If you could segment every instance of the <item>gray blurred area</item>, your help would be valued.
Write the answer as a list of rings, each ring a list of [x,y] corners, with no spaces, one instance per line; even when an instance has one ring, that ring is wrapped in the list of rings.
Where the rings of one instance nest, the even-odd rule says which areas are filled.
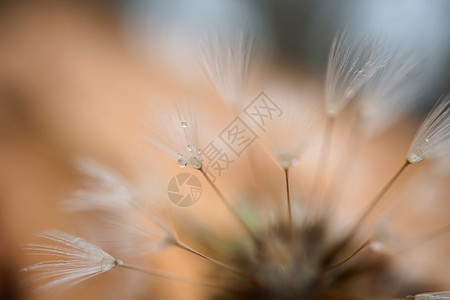
[[[356,33],[372,33],[380,36],[391,43],[393,47],[409,50],[424,57],[426,64],[421,109],[427,109],[442,94],[448,91],[450,70],[450,1],[442,0],[368,0],[364,1],[354,0],[324,0],[320,1],[310,0],[278,0],[246,1],[227,0],[205,1],[182,0],[178,1],[154,0],[121,1],[121,11],[125,13],[127,24],[132,24],[141,30],[161,31],[165,35],[172,34],[179,36],[197,38],[205,31],[212,30],[217,27],[224,28],[248,28],[262,37],[269,47],[275,50],[277,58],[299,68],[303,66],[316,69],[318,74],[324,74],[330,44],[335,33],[344,30]],[[140,39],[145,37],[139,34]]]

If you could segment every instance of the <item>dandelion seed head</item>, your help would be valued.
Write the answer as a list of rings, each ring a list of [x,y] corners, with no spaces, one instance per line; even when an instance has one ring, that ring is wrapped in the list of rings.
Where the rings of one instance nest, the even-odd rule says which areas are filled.
[[[171,159],[175,159],[176,163],[180,168],[189,167],[196,169],[200,169],[203,161],[202,156],[203,152],[199,145],[199,141],[196,120],[192,114],[190,108],[186,107],[176,106],[177,113],[176,117],[165,108],[159,106],[157,113],[149,109],[149,118],[144,122],[147,127],[154,134],[148,138],[154,146]]]
[[[295,164],[300,160],[302,155],[310,144],[318,117],[317,115],[318,109],[310,99],[315,96],[313,87],[306,86],[301,89],[295,89],[285,84],[275,82],[272,86],[268,86],[266,89],[268,95],[277,101],[278,105],[284,108],[283,113],[279,118],[275,118],[268,123],[265,134],[262,137],[262,142],[275,160],[281,167],[286,169]]]
[[[327,113],[329,117],[336,117],[343,109],[355,96],[366,82],[384,66],[386,62],[386,58],[380,57],[376,51],[377,43],[375,40],[367,36],[363,37],[351,37],[346,31],[339,35],[335,35],[329,55],[326,75],[325,94]]]
[[[255,38],[248,32],[243,31],[224,34],[208,35],[200,46],[200,64],[205,74],[224,100],[230,104],[236,109],[243,105],[245,88],[248,81],[249,69],[255,49]]]
[[[410,163],[416,163],[424,159],[439,155],[443,153],[449,154],[450,148],[450,116],[449,112],[450,100],[450,95],[445,95],[439,99],[434,107],[425,119],[416,134],[411,144],[407,154],[407,158]]]
[[[81,238],[56,230],[48,230],[37,236],[48,240],[58,245],[46,244],[27,244],[24,248],[30,255],[52,257],[52,260],[43,261],[25,268],[22,270],[27,272],[34,271],[38,272],[32,279],[38,282],[47,282],[39,287],[39,289],[47,290],[59,287],[70,287],[92,277],[96,276],[109,271],[116,267],[120,266],[122,263],[100,248]]]

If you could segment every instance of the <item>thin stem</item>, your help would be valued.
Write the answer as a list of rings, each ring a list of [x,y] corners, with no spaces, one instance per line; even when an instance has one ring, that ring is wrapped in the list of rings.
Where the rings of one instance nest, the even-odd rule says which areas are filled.
[[[219,197],[223,203],[235,218],[238,222],[245,230],[255,243],[258,246],[259,242],[255,235],[253,233],[244,222],[224,196],[214,183],[213,183],[207,175],[203,168],[198,169],[204,176],[210,185],[219,196]]]
[[[197,251],[185,244],[179,241],[175,241],[175,245],[182,249],[194,254],[215,264],[234,273],[243,277],[248,278],[253,280],[253,277],[249,274],[242,271],[234,267],[224,263],[216,260],[204,254]]]
[[[353,230],[351,231],[351,235],[354,235],[357,230],[372,211],[380,201],[383,197],[389,190],[403,172],[411,163],[407,160],[404,164],[397,172],[387,183],[373,199],[368,207],[364,213],[359,219],[356,223]]]
[[[318,195],[321,186],[320,183],[322,182],[324,174],[325,174],[328,166],[328,161],[331,142],[334,126],[335,117],[327,117],[325,129],[323,137],[323,142],[321,148],[319,159],[315,174],[313,181],[312,188],[310,194],[308,198],[308,206],[314,201],[319,199]],[[321,204],[317,203],[314,207],[314,212],[312,215],[314,216],[320,208]]]
[[[292,215],[291,200],[290,195],[289,176],[289,168],[284,168],[285,178],[286,187],[288,211],[288,220],[289,230],[292,231]]]
[[[165,272],[157,271],[136,266],[127,264],[122,264],[118,266],[118,267],[135,271],[149,275],[162,278],[170,279],[183,282],[192,284],[196,284],[208,287],[216,288],[221,289],[228,288],[232,288],[222,284],[209,282],[204,280],[198,280],[196,279],[183,276],[170,274]]]
[[[348,257],[342,261],[325,269],[325,272],[328,272],[337,268],[338,268],[343,265],[349,261],[360,252],[370,245],[371,240],[370,239],[365,242],[355,251]]]

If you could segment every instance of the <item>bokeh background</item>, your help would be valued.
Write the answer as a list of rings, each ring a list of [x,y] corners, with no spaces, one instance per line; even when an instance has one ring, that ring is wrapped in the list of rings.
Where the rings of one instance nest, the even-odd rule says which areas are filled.
[[[422,92],[412,113],[395,131],[386,133],[379,141],[393,144],[391,151],[392,161],[402,157],[418,122],[439,96],[448,91],[450,77],[450,2],[445,0],[349,1],[263,0],[259,1],[207,0],[54,1],[4,1],[0,2],[0,299],[31,299],[36,298],[22,282],[22,275],[18,270],[29,262],[19,246],[30,240],[35,232],[48,228],[73,229],[75,221],[60,213],[58,204],[76,185],[78,176],[73,168],[73,160],[78,157],[90,157],[117,169],[132,181],[146,181],[156,168],[138,133],[141,126],[137,117],[145,103],[163,95],[175,98],[193,94],[203,98],[217,98],[198,66],[198,45],[205,35],[216,30],[232,31],[247,28],[259,37],[261,49],[271,54],[270,66],[265,66],[264,73],[284,79],[294,85],[303,81],[323,82],[330,42],[337,31],[381,33],[394,45],[414,50],[426,58],[426,68],[421,82]],[[107,278],[65,294],[66,299],[98,299],[110,286]],[[387,161],[382,170],[388,174],[397,167]],[[124,299],[118,294],[107,299]],[[378,151],[373,144],[372,157]],[[139,287],[145,292],[148,287]],[[316,101],[323,101],[320,95]],[[318,95],[322,88],[319,83]]]

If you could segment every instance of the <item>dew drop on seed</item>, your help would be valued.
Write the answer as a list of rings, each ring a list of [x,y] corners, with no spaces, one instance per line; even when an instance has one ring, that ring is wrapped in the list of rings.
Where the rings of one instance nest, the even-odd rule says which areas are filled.
[[[198,148],[197,150],[197,154],[200,155],[203,153],[202,149]]]
[[[180,153],[177,154],[179,159],[180,159],[184,156]]]
[[[427,138],[426,137],[425,142],[429,142],[430,140],[431,139]]]
[[[184,158],[180,158],[178,161],[178,166],[182,168],[186,167],[187,166],[187,162]]]
[[[191,152],[193,149],[192,145],[190,144],[189,144],[185,147],[187,147],[187,150]]]
[[[194,167],[192,168],[199,169],[201,167],[202,161],[202,160],[197,157],[191,157],[189,160],[189,166]]]
[[[181,127],[183,128],[187,128],[187,122],[186,121],[182,121],[181,123]]]

